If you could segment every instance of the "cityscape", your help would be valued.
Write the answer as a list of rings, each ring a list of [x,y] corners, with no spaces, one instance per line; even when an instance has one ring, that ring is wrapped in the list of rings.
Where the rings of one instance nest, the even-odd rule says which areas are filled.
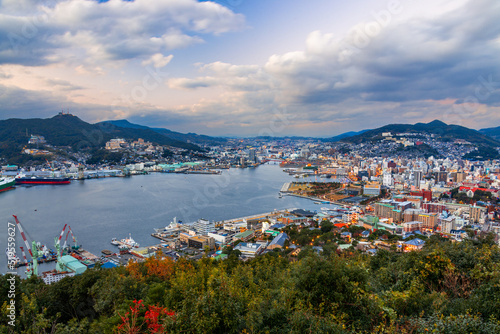
[[[500,124],[499,99],[500,3],[493,0],[435,1],[297,1],[103,0],[1,1],[0,86],[0,213],[5,225],[0,245],[5,246],[5,257],[0,258],[0,333],[295,333],[500,333]]]

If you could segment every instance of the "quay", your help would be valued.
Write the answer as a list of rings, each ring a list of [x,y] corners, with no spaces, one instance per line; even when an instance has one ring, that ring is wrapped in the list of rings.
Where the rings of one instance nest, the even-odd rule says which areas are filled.
[[[280,191],[282,193],[288,193],[289,191],[289,189],[292,183],[290,182],[286,182],[288,183],[284,183]]]

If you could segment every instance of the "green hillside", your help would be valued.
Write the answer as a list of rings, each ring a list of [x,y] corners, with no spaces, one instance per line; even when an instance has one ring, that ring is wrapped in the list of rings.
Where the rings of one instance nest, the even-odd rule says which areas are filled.
[[[482,134],[489,136],[496,140],[500,141],[500,127],[496,127],[492,128],[488,128],[479,130]]]
[[[227,139],[218,137],[212,137],[204,135],[200,135],[195,133],[188,133],[186,134],[173,131],[163,128],[153,128],[132,123],[126,120],[115,120],[111,121],[105,121],[97,124],[107,126],[110,124],[122,128],[136,129],[151,130],[155,132],[163,135],[171,139],[186,142],[205,144],[214,144],[227,142]]]
[[[9,119],[0,121],[0,157],[9,158],[19,154],[23,147],[27,145],[29,139],[32,134],[44,136],[48,144],[55,146],[69,146],[76,150],[82,150],[100,148],[104,147],[106,142],[113,138],[121,138],[133,140],[140,138],[161,145],[169,145],[175,147],[198,151],[201,150],[199,146],[189,143],[164,136],[150,129],[143,129],[123,128],[111,125],[91,124],[83,121],[76,116],[65,114],[60,114],[51,118],[45,119]]]
[[[475,130],[456,125],[449,125],[438,120],[436,120],[429,123],[403,124],[391,124],[375,129],[367,131],[361,134],[342,139],[341,141],[353,143],[362,143],[372,141],[383,140],[382,133],[389,132],[393,134],[402,133],[422,133],[432,135],[443,140],[449,140],[462,139],[470,142],[474,144],[492,147],[496,147],[500,146],[500,142]]]
[[[500,264],[500,252],[492,234],[484,238],[453,243],[436,235],[428,238],[422,251],[400,253],[379,249],[374,257],[351,250],[336,253],[335,249],[318,254],[310,247],[304,247],[295,260],[290,262],[290,250],[276,250],[243,263],[233,249],[225,260],[202,259],[196,262],[182,258],[176,261],[151,257],[143,263],[131,262],[125,267],[110,269],[89,269],[80,276],[66,278],[47,286],[38,277],[23,281],[16,277],[14,320],[9,324],[9,276],[0,276],[0,304],[4,315],[0,320],[0,332],[5,333],[217,333],[223,334],[258,333],[318,333],[358,334],[463,333],[478,333],[488,334],[500,332],[500,276],[497,268]]]

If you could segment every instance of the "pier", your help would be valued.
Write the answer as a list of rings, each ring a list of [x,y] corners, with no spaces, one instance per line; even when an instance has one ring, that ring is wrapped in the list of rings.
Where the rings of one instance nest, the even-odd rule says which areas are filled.
[[[282,193],[288,193],[289,191],[290,185],[291,187],[291,182],[286,182],[288,183],[284,183],[280,191]]]

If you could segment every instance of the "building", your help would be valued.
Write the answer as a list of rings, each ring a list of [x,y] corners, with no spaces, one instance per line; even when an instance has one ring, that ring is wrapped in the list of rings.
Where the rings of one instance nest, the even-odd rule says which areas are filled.
[[[393,185],[393,179],[391,174],[389,173],[384,173],[383,176],[383,185],[386,187],[392,187]]]
[[[414,192],[410,192],[411,197],[412,196],[415,196],[422,197],[423,200],[429,202],[433,201],[432,200],[432,191],[428,190],[420,190],[422,191]]]
[[[479,223],[483,217],[484,216],[485,208],[483,207],[479,207],[474,205],[470,207],[470,222],[473,223]]]
[[[416,238],[409,241],[403,243],[402,247],[404,252],[408,252],[412,251],[421,250],[426,242],[421,239],[417,238]]]
[[[423,202],[422,207],[426,212],[431,213],[440,213],[447,210],[447,206],[443,204],[437,203],[424,203]]]
[[[418,221],[414,221],[410,222],[407,222],[403,223],[403,231],[407,233],[418,231],[421,231],[423,224],[422,222]]]
[[[128,145],[125,139],[120,138],[117,138],[113,139],[109,140],[111,141],[106,142],[106,144],[105,148],[108,150],[116,150],[124,148]]]
[[[363,193],[364,195],[373,196],[379,196],[381,192],[381,187],[379,183],[370,183],[363,186]]]
[[[260,254],[263,249],[263,248],[262,244],[252,243],[247,243],[243,242],[241,243],[240,243],[234,247],[234,250],[239,250],[241,253],[241,255],[250,258],[252,258]]]
[[[247,241],[254,237],[255,235],[255,231],[251,230],[247,230],[247,231],[239,233],[235,235],[234,234],[233,240],[236,241],[236,240]]]
[[[403,216],[403,221],[406,222],[418,221],[418,217],[422,212],[422,210],[420,209],[408,209],[404,211]]]
[[[422,227],[428,229],[434,229],[434,228],[438,223],[438,214],[436,213],[422,213],[420,214],[419,214],[416,220],[422,222]]]
[[[285,233],[280,233],[274,238],[268,246],[267,248],[270,249],[280,248],[280,249],[284,247],[285,242],[288,238],[288,235]]]
[[[249,161],[252,163],[257,163],[257,161],[256,150],[254,149],[250,149],[249,152]]]
[[[4,172],[17,172],[18,168],[18,166],[16,165],[6,165],[1,167],[3,173]]]
[[[212,232],[208,232],[207,237],[212,237],[215,241],[216,242],[221,244],[224,245],[229,243],[232,242],[234,234],[236,233],[230,231],[224,230],[218,230],[220,231]]]
[[[413,183],[416,189],[420,189],[421,182],[423,174],[423,172],[419,170],[414,170],[413,173]]]
[[[208,235],[209,232],[215,232],[215,223],[205,219],[200,219],[194,223],[193,226],[197,233],[204,236]]]
[[[194,248],[201,249],[205,249],[205,247],[209,247],[210,251],[211,250],[215,248],[215,242],[214,238],[206,236],[193,236],[188,239],[188,246]]]
[[[451,233],[451,231],[456,229],[455,222],[455,216],[449,216],[451,217],[446,217],[440,218],[440,220],[441,232],[446,233]]]
[[[58,272],[55,270],[51,271],[45,272],[42,273],[42,280],[43,280],[45,284],[49,285],[50,284],[55,283],[66,277],[72,277],[76,275],[75,272]]]
[[[243,221],[238,221],[229,223],[225,223],[223,226],[225,230],[232,231],[238,231],[241,229],[246,229],[248,228],[248,224],[246,220],[241,220]]]
[[[45,138],[43,136],[39,135],[31,135],[31,137],[28,143],[31,144],[45,144],[46,142]]]
[[[61,257],[59,265],[65,270],[72,272],[73,272],[77,275],[81,274],[86,271],[87,267],[72,256],[70,255],[66,255]]]

